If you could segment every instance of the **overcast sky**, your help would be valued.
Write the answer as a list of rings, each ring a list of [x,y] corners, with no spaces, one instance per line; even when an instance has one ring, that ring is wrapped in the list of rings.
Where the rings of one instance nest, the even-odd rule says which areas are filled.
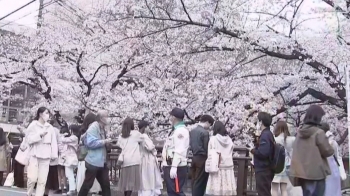
[[[37,18],[39,6],[39,0],[36,0],[35,2],[8,17],[4,20],[0,21],[1,26],[10,22],[11,23],[28,26],[36,29]],[[304,24],[314,33],[318,31],[324,32],[325,31],[333,30],[337,23],[336,21],[336,17],[328,17],[327,19],[323,16],[324,19],[312,20],[308,21]],[[0,0],[0,18],[28,3],[33,0]],[[316,7],[329,7],[320,0],[315,0],[313,1],[305,1],[302,7],[300,20],[312,17],[314,11],[309,10]],[[85,1],[78,0],[73,1],[77,4],[80,2],[85,2],[85,6],[89,0],[83,0]],[[45,0],[46,3],[50,0]]]
[[[8,17],[2,21],[0,21],[0,22],[3,26],[4,22],[5,24],[9,22],[27,26],[35,28],[36,26],[37,17],[38,13],[39,5],[39,0],[36,0],[35,2],[29,5],[17,12]],[[0,17],[2,17],[19,8],[28,3],[32,1],[33,0],[0,0]]]

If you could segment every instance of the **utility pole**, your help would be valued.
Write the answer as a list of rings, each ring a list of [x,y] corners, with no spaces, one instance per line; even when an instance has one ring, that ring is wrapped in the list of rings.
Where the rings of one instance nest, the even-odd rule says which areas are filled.
[[[43,12],[44,4],[44,0],[40,0],[39,3],[39,8],[38,17],[37,28],[39,29],[41,27],[43,20]]]
[[[350,159],[350,66],[348,65],[347,64],[345,68],[346,84],[346,89],[347,111],[347,124],[348,138],[348,155]],[[350,162],[349,163],[350,165]]]

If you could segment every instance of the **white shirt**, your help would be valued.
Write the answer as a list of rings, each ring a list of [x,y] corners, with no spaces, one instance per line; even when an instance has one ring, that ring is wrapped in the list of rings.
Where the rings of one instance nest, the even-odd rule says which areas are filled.
[[[190,139],[189,132],[185,125],[177,125],[173,133],[166,139],[163,149],[162,154],[162,165],[165,166],[169,166],[166,161],[166,157],[174,159],[173,160],[173,164],[176,159],[179,159],[180,163],[176,166],[187,166],[187,154],[189,147]]]

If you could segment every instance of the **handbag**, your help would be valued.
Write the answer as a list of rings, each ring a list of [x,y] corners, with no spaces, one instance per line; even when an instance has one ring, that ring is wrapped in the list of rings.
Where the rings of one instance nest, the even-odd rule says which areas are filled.
[[[29,164],[30,155],[30,151],[32,147],[27,143],[26,138],[24,138],[17,153],[15,157],[15,160],[19,163],[25,166],[28,166]]]
[[[343,162],[341,157],[338,159],[335,155],[334,153],[333,156],[333,157],[335,161],[336,162],[339,169],[340,177],[342,181],[343,179],[343,181],[347,179],[347,175],[345,171]],[[336,142],[336,146],[338,146],[337,144]],[[338,151],[337,154],[339,153]],[[334,140],[333,142],[335,142]],[[332,146],[334,146],[333,144]]]
[[[217,151],[215,148],[212,148],[208,149],[208,157],[205,163],[205,171],[208,173],[215,173],[219,171],[219,167],[221,155]],[[211,138],[214,139],[214,137]]]
[[[84,161],[88,153],[88,149],[87,148],[82,142],[81,144],[79,144],[77,151],[78,162],[79,161]]]
[[[117,165],[121,166],[124,162],[124,151],[122,148],[122,150],[118,157],[117,164]],[[124,149],[125,149],[128,143],[129,138],[128,138],[124,147]]]
[[[8,187],[10,187],[14,185],[14,173],[12,172],[8,174],[5,181],[3,186]]]
[[[341,180],[343,180],[343,181],[347,179],[347,175],[345,171],[344,166],[342,159],[337,159],[335,155],[333,155],[333,157],[335,160],[338,166]]]
[[[208,149],[208,157],[205,163],[205,171],[208,173],[215,173],[219,171],[220,154],[214,149],[210,149],[209,151]]]

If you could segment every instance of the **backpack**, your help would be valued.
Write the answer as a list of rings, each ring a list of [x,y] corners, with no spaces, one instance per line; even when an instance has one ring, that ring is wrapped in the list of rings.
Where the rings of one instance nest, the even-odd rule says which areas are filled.
[[[285,167],[286,151],[283,145],[282,145],[276,142],[274,138],[272,134],[273,141],[272,139],[273,147],[273,149],[271,163],[271,167],[274,173],[277,174],[281,173],[284,169]]]

